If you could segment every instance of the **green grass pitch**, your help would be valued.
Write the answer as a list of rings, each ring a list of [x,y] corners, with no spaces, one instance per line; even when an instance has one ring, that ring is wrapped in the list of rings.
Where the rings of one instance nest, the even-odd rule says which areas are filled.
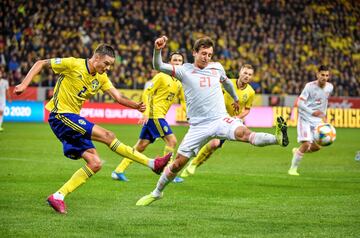
[[[360,129],[337,129],[337,140],[333,145],[313,154],[306,154],[299,170],[301,177],[290,177],[287,173],[291,158],[291,149],[297,145],[295,128],[289,128],[290,144],[287,148],[272,146],[261,148],[238,142],[226,142],[223,148],[217,151],[207,163],[198,169],[196,175],[188,178],[181,184],[170,184],[165,191],[164,198],[147,207],[138,207],[134,205],[139,198],[153,190],[159,176],[139,164],[133,164],[127,171],[127,176],[131,181],[127,183],[113,181],[109,176],[121,158],[100,143],[96,144],[101,157],[105,161],[103,169],[85,184],[66,198],[69,214],[61,215],[54,212],[45,202],[48,195],[54,192],[79,168],[84,164],[83,160],[73,161],[62,156],[62,145],[55,137],[47,124],[5,123],[5,131],[0,134],[0,237],[176,237],[360,237],[360,161],[354,161],[356,151],[360,150]],[[140,131],[140,126],[103,125],[115,132],[120,140],[129,145],[134,145]],[[145,154],[153,156],[162,152],[164,144],[161,140],[146,149]],[[186,131],[187,127],[172,127],[180,142]],[[271,128],[254,130],[272,132]]]

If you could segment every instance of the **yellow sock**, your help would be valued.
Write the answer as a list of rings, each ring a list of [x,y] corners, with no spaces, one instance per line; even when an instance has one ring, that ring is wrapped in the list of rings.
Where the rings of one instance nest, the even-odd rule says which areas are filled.
[[[72,192],[81,185],[86,182],[87,179],[91,177],[94,173],[87,165],[85,165],[74,173],[72,177],[57,191],[61,193],[61,194],[65,196],[70,193]]]
[[[197,156],[192,160],[191,164],[194,165],[199,166],[207,160],[215,150],[213,152],[209,143],[207,144],[201,148]]]
[[[133,161],[129,159],[125,158],[124,158],[118,166],[116,167],[115,172],[118,173],[123,173]]]
[[[174,148],[171,147],[166,145],[164,149],[164,155],[166,155],[171,152],[172,153],[174,153]],[[174,154],[173,154],[170,159],[169,163],[172,163],[174,160]]]
[[[122,143],[117,139],[113,139],[115,140],[110,144],[109,148],[118,154],[126,158],[130,159],[146,166],[149,167],[149,161],[150,159],[148,157],[137,151],[133,148]]]

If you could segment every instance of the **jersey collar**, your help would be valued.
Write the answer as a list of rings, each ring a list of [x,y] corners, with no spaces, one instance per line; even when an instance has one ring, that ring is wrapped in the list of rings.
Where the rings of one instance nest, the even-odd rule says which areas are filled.
[[[92,75],[93,76],[97,75],[96,74],[96,72],[93,74],[91,74],[88,66],[88,59],[85,59],[85,64],[88,74]]]

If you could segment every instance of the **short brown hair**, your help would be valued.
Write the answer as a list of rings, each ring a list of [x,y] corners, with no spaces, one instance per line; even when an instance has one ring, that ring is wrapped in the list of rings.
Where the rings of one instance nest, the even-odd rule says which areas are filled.
[[[203,47],[204,48],[208,48],[213,47],[214,49],[214,44],[213,40],[209,37],[202,37],[204,38],[200,38],[195,41],[193,48],[194,51],[197,52]]]
[[[254,67],[252,65],[248,64],[243,64],[245,65],[242,65],[240,70],[242,70],[244,68],[250,69],[254,70]]]
[[[114,50],[110,45],[106,44],[102,44],[98,45],[94,52],[95,54],[106,55],[111,56],[109,57],[115,58],[115,52]]]

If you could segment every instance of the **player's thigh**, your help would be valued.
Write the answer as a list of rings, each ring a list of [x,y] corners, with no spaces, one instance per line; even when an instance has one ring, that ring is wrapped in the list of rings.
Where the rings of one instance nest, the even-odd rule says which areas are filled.
[[[188,131],[182,141],[177,152],[184,156],[188,158],[192,157],[197,154],[197,153],[203,145],[207,142],[210,137],[214,136],[213,130],[211,129],[211,125],[198,125],[194,126],[190,126]]]
[[[240,140],[247,135],[248,137],[249,130],[245,127],[241,119],[230,117],[225,117],[221,119],[217,122],[216,129],[216,136],[222,139],[235,140]]]
[[[0,115],[3,115],[3,113],[5,109],[6,105],[5,101],[3,102],[0,101]]]
[[[297,140],[299,143],[302,142],[313,142],[313,127],[309,122],[304,120],[300,118],[299,117],[297,128]]]

